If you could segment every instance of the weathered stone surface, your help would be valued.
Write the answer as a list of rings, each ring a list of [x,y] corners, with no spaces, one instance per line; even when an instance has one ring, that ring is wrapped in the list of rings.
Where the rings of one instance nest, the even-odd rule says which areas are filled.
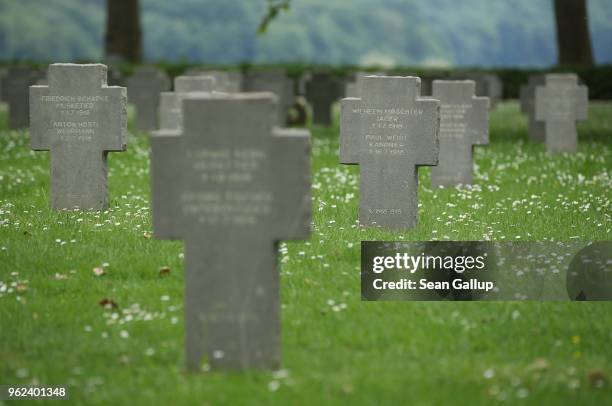
[[[541,86],[545,84],[545,75],[530,75],[527,85],[520,86],[520,101],[521,111],[528,116],[528,130],[530,139],[535,142],[543,142],[545,138],[545,123],[537,121],[535,118],[535,90],[537,86]]]
[[[107,158],[107,151],[125,151],[127,144],[127,96],[125,87],[107,87],[106,82],[106,66],[99,64],[51,64],[49,68],[49,86],[30,86],[30,143],[33,150],[50,151],[51,159],[51,207],[58,209],[70,209],[74,208],[100,210],[108,207]]]
[[[314,124],[328,126],[332,124],[332,110],[333,104],[341,98],[343,93],[342,84],[339,80],[330,74],[322,73],[314,73],[306,85],[306,97],[312,108]]]
[[[138,69],[127,81],[128,94],[129,102],[134,104],[136,108],[135,124],[137,129],[141,131],[150,131],[158,128],[158,124],[157,119],[161,93],[170,89],[170,81],[167,75],[163,72],[153,67],[146,66]]]
[[[417,224],[418,196],[418,166],[435,166],[438,162],[439,101],[420,98],[420,79],[415,77],[391,77],[367,76],[362,79],[362,86],[359,91],[361,98],[349,98],[342,100],[342,106],[340,134],[340,162],[346,164],[360,164],[360,206],[359,219],[361,224],[397,229],[409,229]]]
[[[7,102],[9,114],[8,121],[10,129],[17,129],[27,127],[29,123],[29,101],[28,90],[29,86],[35,84],[38,78],[36,72],[29,67],[21,66],[17,66],[8,69],[7,73],[2,80],[2,93],[3,101]]]
[[[160,129],[177,129],[181,128],[181,108],[182,98],[187,95],[195,93],[209,93],[214,91],[216,87],[216,82],[215,78],[206,76],[181,76],[174,79],[174,92],[162,92],[160,97],[159,120]]]
[[[440,123],[439,140],[440,152],[438,165],[431,168],[431,187],[466,185],[472,184],[473,176],[473,146],[488,144],[488,121],[489,99],[485,97],[475,97],[475,83],[471,81],[447,81],[435,80],[433,84],[433,98],[440,101]]]
[[[588,116],[588,87],[578,84],[578,77],[574,74],[546,74],[545,79],[545,86],[537,86],[535,96],[535,120],[545,122],[545,145],[548,152],[575,152],[577,148],[577,138],[576,121],[586,120]]]
[[[206,357],[213,369],[277,368],[280,362],[280,320],[279,275],[277,267],[277,241],[307,238],[310,228],[310,188],[309,135],[307,131],[278,129],[276,97],[270,93],[219,95],[215,97],[188,96],[182,101],[183,129],[179,131],[160,130],[152,136],[152,194],[154,235],[159,238],[184,239],[186,268],[185,289],[186,360],[189,368],[198,370]]]
[[[349,80],[345,85],[345,92],[344,94],[346,98],[360,98],[359,90],[362,85],[363,78],[367,76],[386,76],[384,72],[379,72],[371,73],[364,71],[358,71],[353,74],[349,79]]]

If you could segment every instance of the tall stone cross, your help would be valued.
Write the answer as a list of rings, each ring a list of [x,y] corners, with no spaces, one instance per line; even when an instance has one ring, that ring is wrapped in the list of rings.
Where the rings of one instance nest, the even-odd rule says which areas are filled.
[[[361,98],[347,98],[342,100],[340,135],[340,162],[344,164],[360,164],[360,201],[359,218],[361,224],[396,229],[408,229],[416,225],[418,208],[418,167],[436,165],[438,160],[439,101],[420,98],[420,79],[416,77],[393,77],[367,76],[362,79],[360,91]]]
[[[7,103],[9,112],[8,122],[11,129],[16,129],[28,127],[29,121],[29,111],[28,90],[30,86],[36,83],[37,77],[36,72],[30,68],[25,66],[16,66],[8,69],[7,73],[2,79],[2,100]]]
[[[440,152],[438,166],[431,167],[431,184],[432,188],[443,186],[471,185],[473,178],[473,146],[488,144],[489,138],[488,118],[489,104],[489,97],[475,97],[475,82],[470,80],[464,81],[452,81],[434,80],[433,85],[433,99],[440,100],[440,125],[439,138]]]
[[[170,89],[170,81],[167,75],[163,72],[153,67],[146,66],[138,69],[127,81],[128,94],[129,102],[134,104],[136,108],[135,124],[137,129],[141,131],[150,131],[158,128],[157,118],[161,92],[164,92]]]
[[[205,92],[213,92],[216,87],[216,80],[214,77],[202,76],[181,76],[174,79],[174,92],[162,92],[160,96],[159,117],[159,125],[160,129],[179,129],[181,120],[181,103],[183,97],[192,93]]]
[[[121,87],[110,87],[106,85],[107,73],[106,66],[99,64],[51,64],[49,68],[49,86],[30,86],[30,141],[32,150],[51,151],[51,207],[58,209],[81,209],[100,210],[108,207],[107,162],[107,152],[112,151],[125,151],[127,144],[127,98],[126,89]]]
[[[189,369],[199,369],[206,357],[214,369],[277,368],[280,362],[280,310],[277,241],[308,238],[310,230],[310,189],[309,134],[306,130],[288,130],[275,128],[277,113],[276,97],[270,93],[238,93],[209,97],[195,96],[184,98],[182,131],[157,131],[152,138],[152,194],[154,235],[159,238],[184,240],[186,265],[185,290],[186,361]]]
[[[521,111],[528,116],[528,131],[530,139],[535,142],[543,142],[545,138],[545,123],[535,120],[535,91],[536,87],[545,85],[545,79],[544,75],[536,74],[538,75],[530,75],[528,79],[528,83],[520,87],[520,103]]]
[[[312,106],[313,116],[313,123],[321,125],[328,126],[332,124],[332,105],[342,97],[341,82],[329,74],[323,73],[314,73],[306,85],[306,97]]]
[[[578,84],[578,77],[574,74],[546,74],[545,79],[545,86],[536,86],[535,97],[535,119],[545,122],[545,144],[548,152],[575,152],[577,148],[577,138],[576,121],[586,120],[588,115],[588,87]]]

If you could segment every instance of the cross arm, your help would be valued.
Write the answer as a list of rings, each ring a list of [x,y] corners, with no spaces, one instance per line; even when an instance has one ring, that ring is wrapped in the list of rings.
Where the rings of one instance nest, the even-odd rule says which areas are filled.
[[[182,137],[179,131],[173,130],[162,130],[151,134],[151,162],[150,166],[153,232],[156,237],[170,239],[183,239],[182,216],[180,197],[182,190],[181,174],[182,168],[181,162],[184,158]]]
[[[29,91],[30,117],[30,145],[33,150],[40,151],[45,151],[50,149],[49,129],[49,125],[51,118],[49,114],[50,110],[46,107],[41,98],[49,95],[49,90],[48,86],[30,86]]]
[[[309,238],[312,213],[311,200],[310,134],[307,130],[295,129],[274,129],[273,154],[275,164],[279,169],[275,175],[276,183],[275,188],[278,192],[275,222],[277,228],[276,235],[280,240],[301,239]]]
[[[362,100],[358,98],[346,98],[341,101],[340,149],[339,153],[340,163],[347,164],[357,164],[359,160],[361,144],[361,119],[359,113],[355,113],[354,110],[362,107]]]

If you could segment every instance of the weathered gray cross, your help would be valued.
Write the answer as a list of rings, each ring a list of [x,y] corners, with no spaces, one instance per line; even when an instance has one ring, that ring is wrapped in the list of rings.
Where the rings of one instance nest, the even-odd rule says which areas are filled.
[[[170,89],[170,81],[165,73],[153,67],[147,66],[138,69],[127,81],[129,102],[134,104],[136,108],[135,123],[137,129],[143,131],[148,131],[158,129],[158,124],[157,119],[160,97],[160,93]]]
[[[347,98],[342,100],[340,136],[340,162],[346,164],[360,164],[360,206],[359,217],[361,224],[398,229],[407,229],[415,226],[417,222],[418,202],[418,166],[434,165],[438,163],[439,101],[420,98],[420,79],[416,77],[394,77],[366,76],[361,81],[360,98]]]
[[[473,176],[473,145],[488,145],[489,137],[488,119],[489,105],[489,97],[475,97],[475,82],[470,80],[464,81],[454,81],[434,80],[433,85],[433,99],[440,100],[440,127],[439,136],[440,152],[438,165],[431,168],[431,187],[466,185],[472,184]]]
[[[106,83],[107,67],[101,64],[51,64],[49,68],[49,86],[30,86],[30,141],[32,150],[51,151],[51,207],[58,209],[70,209],[74,208],[100,210],[108,207],[107,162],[107,152],[112,151],[125,151],[127,144],[127,102],[126,89],[121,87],[108,87]]]
[[[535,94],[535,119],[545,122],[545,144],[548,152],[575,152],[577,148],[577,138],[576,121],[586,120],[588,115],[588,88],[578,84],[578,77],[574,74],[546,74],[545,79],[545,86],[537,86]]]
[[[520,87],[520,102],[521,112],[528,116],[528,133],[530,139],[535,142],[543,142],[545,138],[545,123],[535,120],[535,91],[536,87],[545,85],[545,79],[544,75],[537,74],[535,75],[530,75],[528,79],[528,83]]]
[[[159,238],[185,240],[185,291],[186,359],[189,368],[199,370],[205,354],[212,367],[225,369],[276,368],[280,361],[280,319],[279,274],[277,267],[277,241],[308,238],[310,227],[310,190],[309,133],[304,130],[289,130],[274,128],[277,117],[276,97],[270,93],[236,94],[213,97],[189,96],[182,101],[183,116],[182,131],[157,131],[152,138],[152,194],[154,235]]]

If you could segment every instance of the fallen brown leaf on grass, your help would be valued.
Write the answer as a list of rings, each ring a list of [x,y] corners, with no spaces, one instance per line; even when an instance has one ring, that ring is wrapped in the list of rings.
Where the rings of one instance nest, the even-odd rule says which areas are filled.
[[[603,369],[594,369],[589,371],[587,375],[590,385],[594,388],[598,388],[603,387],[607,379],[607,378]]]
[[[171,272],[171,270],[169,267],[165,266],[163,267],[161,267],[159,271],[159,275],[160,277],[169,276]]]
[[[28,289],[27,282],[25,281],[21,282],[19,282],[15,287],[16,292],[23,292]]]
[[[99,301],[99,305],[104,307],[106,309],[114,309],[118,307],[118,305],[112,300],[107,298],[103,298],[103,299]]]

